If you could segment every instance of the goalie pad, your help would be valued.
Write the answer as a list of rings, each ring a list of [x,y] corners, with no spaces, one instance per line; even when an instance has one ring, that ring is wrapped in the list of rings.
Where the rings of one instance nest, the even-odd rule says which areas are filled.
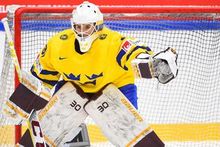
[[[77,130],[78,126],[85,120],[88,115],[84,110],[83,108],[88,99],[85,98],[81,89],[75,88],[75,87],[72,83],[68,82],[67,82],[58,90],[48,103],[44,109],[40,111],[39,115],[39,119],[41,123],[43,134],[44,132],[46,142],[51,146],[57,146],[62,145],[66,142],[67,142],[69,138],[67,134],[68,134],[70,130],[72,133],[75,128]]]
[[[143,119],[134,107],[120,91],[115,86],[111,84],[106,87],[98,97],[97,99],[92,100],[84,106],[86,111],[89,115],[99,126],[107,138],[116,146],[124,147],[125,146],[133,146],[143,139],[145,136],[152,132],[152,130],[148,125]]]

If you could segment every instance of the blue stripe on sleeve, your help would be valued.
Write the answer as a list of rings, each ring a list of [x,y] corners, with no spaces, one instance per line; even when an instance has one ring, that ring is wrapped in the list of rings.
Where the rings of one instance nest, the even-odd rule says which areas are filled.
[[[53,80],[48,80],[40,78],[36,73],[36,71],[35,73],[32,66],[31,71],[32,75],[34,76],[43,82],[48,84],[52,86],[53,86],[57,84],[57,81]]]
[[[121,64],[121,60],[126,53],[122,48],[116,58],[117,61],[120,66],[126,70],[128,69],[125,65],[124,68]]]
[[[43,70],[39,73],[41,74],[48,75],[58,75],[59,73],[57,71],[53,71]]]
[[[149,47],[143,46],[136,46],[127,56],[126,60],[130,60],[129,59],[133,52],[134,52],[138,49],[141,48],[141,49],[145,49],[146,51],[147,52],[152,51]]]

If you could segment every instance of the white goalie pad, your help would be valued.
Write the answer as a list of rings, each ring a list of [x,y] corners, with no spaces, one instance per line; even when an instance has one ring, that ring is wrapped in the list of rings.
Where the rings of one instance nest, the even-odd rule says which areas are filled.
[[[65,137],[70,131],[73,132],[74,128],[77,130],[78,126],[85,120],[88,115],[84,110],[83,108],[88,99],[84,98],[81,97],[76,91],[77,91],[75,87],[69,82],[66,83],[66,84],[62,86],[59,90],[51,99],[46,106],[39,114],[39,119],[41,123],[42,130],[45,137],[46,142],[51,146],[58,146],[68,141],[69,137]]]
[[[99,126],[105,135],[110,141],[110,142],[116,146],[124,147],[127,146],[133,146],[145,136],[151,132],[152,132],[151,128],[148,125],[133,106],[127,99],[118,89],[118,88],[113,85],[108,85],[102,92],[102,94],[95,100],[90,101],[86,106],[85,104],[85,109],[86,111],[89,115]]]

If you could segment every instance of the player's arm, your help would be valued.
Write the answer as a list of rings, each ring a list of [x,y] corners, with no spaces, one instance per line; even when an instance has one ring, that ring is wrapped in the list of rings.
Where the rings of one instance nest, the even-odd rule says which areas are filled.
[[[60,75],[54,68],[51,62],[52,57],[53,59],[52,52],[51,44],[53,44],[53,43],[50,39],[49,41],[41,51],[31,68],[31,73],[42,82],[44,86],[51,88],[56,84],[59,79]]]
[[[157,78],[159,82],[164,84],[168,82],[177,76],[177,70],[178,72],[177,63],[177,56],[176,51],[173,50],[175,49],[169,48],[154,55],[154,52],[148,47],[136,39],[126,38],[125,38],[121,44],[119,52],[117,56],[117,61],[118,63],[123,69],[128,70],[129,64],[132,62],[133,69],[137,77],[144,78]]]
[[[118,63],[124,70],[128,70],[128,69],[130,65],[129,65],[133,59],[135,59],[138,55],[143,53],[149,56],[154,54],[154,53],[149,47],[144,45],[143,43],[136,39],[132,38],[121,38],[122,41],[120,45],[118,54],[116,58],[116,59]]]

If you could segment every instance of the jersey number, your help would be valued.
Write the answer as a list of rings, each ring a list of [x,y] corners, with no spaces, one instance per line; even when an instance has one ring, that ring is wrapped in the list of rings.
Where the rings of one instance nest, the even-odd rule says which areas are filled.
[[[77,103],[74,99],[73,102],[69,105],[72,107],[77,111],[79,111],[81,108],[82,107],[78,104]]]
[[[100,106],[97,107],[98,111],[103,112],[107,107],[108,109],[109,105],[107,102],[103,102]]]

